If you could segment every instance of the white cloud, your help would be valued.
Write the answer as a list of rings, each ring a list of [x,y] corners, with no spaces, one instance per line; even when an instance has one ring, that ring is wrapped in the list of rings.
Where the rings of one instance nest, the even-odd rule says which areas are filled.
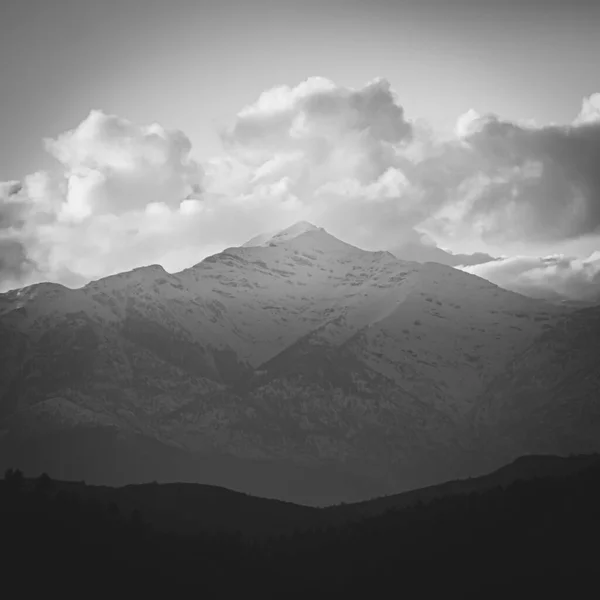
[[[540,257],[517,256],[473,266],[460,268],[465,271],[482,277],[507,289],[533,296],[552,299],[561,298],[575,300],[600,300],[600,252],[596,252],[584,259],[559,255]]]
[[[153,202],[163,202],[174,206],[202,181],[203,171],[199,164],[190,159],[191,144],[183,132],[166,130],[159,125],[138,126],[124,119],[93,110],[78,127],[61,135],[55,140],[46,140],[46,147],[62,164],[67,182],[67,192],[62,210],[62,217],[78,220],[101,214],[121,214],[130,210],[142,208]]]
[[[161,263],[169,270],[183,269],[222,247],[241,243],[259,233],[285,227],[298,220],[312,221],[351,243],[372,249],[399,247],[425,232],[445,247],[467,240],[485,252],[487,244],[546,243],[596,234],[600,225],[600,102],[598,94],[584,100],[579,116],[568,126],[547,126],[508,122],[472,110],[459,118],[454,134],[442,138],[421,121],[408,121],[397,96],[386,79],[376,79],[357,89],[347,88],[316,76],[294,87],[282,86],[264,92],[253,104],[241,109],[223,135],[225,153],[201,165],[191,158],[191,144],[182,132],[163,129],[159,124],[140,125],[95,110],[79,125],[45,144],[56,160],[56,169],[30,174],[22,183],[10,182],[0,185],[0,243],[4,249],[0,266],[1,288],[48,279],[71,285],[143,264]],[[532,268],[515,274],[513,262],[472,267],[509,283],[543,277]],[[535,263],[552,285],[560,286],[566,271],[559,266],[553,276],[548,265]],[[579,267],[574,258],[568,266],[587,285],[594,284],[590,266]]]
[[[478,112],[473,109],[470,109],[458,118],[454,130],[457,137],[462,139],[467,137],[475,131],[477,130],[477,124],[480,122],[481,116]]]
[[[399,200],[401,196],[410,188],[410,183],[402,171],[391,166],[374,181],[366,185],[362,185],[358,180],[349,178],[325,183],[314,192],[316,196],[323,195],[332,194],[345,197],[351,199],[362,199],[374,202],[384,202],[389,199]]]
[[[596,93],[587,98],[584,98],[581,110],[574,122],[574,125],[580,125],[600,122],[600,93]]]

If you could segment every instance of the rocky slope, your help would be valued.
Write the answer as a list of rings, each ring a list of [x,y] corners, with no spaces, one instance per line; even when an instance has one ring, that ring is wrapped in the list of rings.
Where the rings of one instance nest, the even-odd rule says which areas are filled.
[[[90,426],[144,438],[203,457],[228,457],[243,464],[294,465],[301,469],[323,469],[358,480],[353,497],[342,485],[339,499],[356,499],[385,491],[400,491],[468,474],[480,464],[482,431],[496,421],[481,416],[480,405],[502,407],[501,388],[514,397],[513,388],[500,382],[514,357],[525,356],[539,337],[555,331],[574,311],[524,297],[447,266],[400,261],[388,252],[367,252],[346,244],[309,223],[300,223],[280,233],[261,236],[238,248],[230,248],[174,275],[155,265],[103,279],[74,290],[54,284],[42,284],[0,295],[0,426],[6,443],[65,430]],[[218,483],[246,491],[233,478]],[[511,452],[501,444],[493,445],[499,456]]]

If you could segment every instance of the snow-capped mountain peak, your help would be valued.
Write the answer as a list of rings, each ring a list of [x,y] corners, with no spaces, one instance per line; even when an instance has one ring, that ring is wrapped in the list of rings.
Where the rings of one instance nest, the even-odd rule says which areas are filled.
[[[308,222],[304,221],[300,221],[289,227],[279,232],[273,239],[279,241],[286,241],[293,238],[297,237],[306,233],[318,231],[325,231],[324,228],[320,228]]]
[[[154,264],[104,278],[74,290],[47,283],[0,295],[0,428],[15,434],[34,428],[101,426],[138,434],[183,448],[191,453],[214,452],[252,459],[341,465],[358,476],[366,472],[394,488],[417,484],[429,484],[439,469],[466,463],[469,445],[479,443],[470,430],[473,415],[486,401],[491,415],[497,415],[506,401],[502,389],[517,397],[509,385],[523,355],[534,367],[521,375],[528,395],[541,399],[545,390],[537,391],[535,356],[543,351],[558,357],[547,369],[555,373],[565,329],[561,323],[570,310],[508,292],[476,276],[440,264],[407,262],[388,253],[362,250],[309,223],[300,222],[285,229],[255,238],[241,247],[228,248],[177,274]],[[590,371],[589,390],[596,384],[592,361],[580,359],[573,364],[573,373],[581,363]],[[586,330],[577,320],[582,356],[588,356]],[[478,413],[478,422],[486,425],[490,417]],[[538,416],[532,404],[530,425]]]
[[[241,248],[284,248],[290,251],[304,253],[315,252],[322,255],[336,255],[345,254],[349,256],[373,254],[344,242],[323,229],[303,220],[285,229],[275,232],[268,233],[257,236],[244,244]]]
[[[325,231],[325,230],[305,221],[299,221],[293,225],[282,230],[279,230],[263,233],[256,236],[244,244],[243,247],[268,246],[288,241],[302,235],[310,232]]]

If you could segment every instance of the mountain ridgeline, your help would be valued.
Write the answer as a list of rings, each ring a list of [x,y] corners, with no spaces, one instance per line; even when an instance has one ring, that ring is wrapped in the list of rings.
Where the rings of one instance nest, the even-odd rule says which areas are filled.
[[[597,452],[600,448],[599,371],[596,358],[600,339],[600,307],[578,309],[524,297],[446,265],[404,261],[387,252],[367,252],[336,239],[320,227],[300,223],[284,231],[255,238],[242,247],[230,248],[174,275],[155,265],[100,279],[75,290],[47,282],[0,295],[0,467],[17,466],[31,473],[46,471],[53,476],[102,484],[120,484],[147,481],[198,481],[263,496],[316,505],[366,499],[487,472],[523,454]]]
[[[4,546],[10,550],[2,562],[6,572],[26,596],[58,588],[65,597],[77,597],[93,583],[93,592],[104,595],[120,593],[173,595],[195,593],[229,597],[252,594],[265,598],[385,597],[395,588],[410,596],[434,597],[459,590],[462,598],[586,597],[597,581],[598,556],[594,550],[600,531],[597,506],[600,501],[600,466],[598,454],[565,458],[532,456],[517,461],[490,475],[364,503],[324,508],[305,507],[278,501],[255,498],[226,490],[191,484],[149,484],[119,488],[87,486],[81,483],[54,481],[46,475],[27,480],[20,471],[9,470],[0,485],[0,525]]]

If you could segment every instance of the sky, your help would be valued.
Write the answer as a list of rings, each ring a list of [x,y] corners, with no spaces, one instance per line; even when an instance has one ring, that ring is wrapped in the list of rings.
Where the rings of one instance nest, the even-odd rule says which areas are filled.
[[[600,103],[597,58],[600,54],[600,3],[590,0],[395,0],[247,1],[157,0],[4,0],[0,9],[0,138],[0,269],[0,291],[48,279],[74,287],[98,277],[145,264],[162,263],[170,271],[182,269],[227,246],[240,244],[259,233],[306,219],[365,249],[400,247],[406,242],[432,243],[456,253],[486,252],[502,260],[464,268],[508,287],[535,286],[581,297],[600,287],[600,178]]]

